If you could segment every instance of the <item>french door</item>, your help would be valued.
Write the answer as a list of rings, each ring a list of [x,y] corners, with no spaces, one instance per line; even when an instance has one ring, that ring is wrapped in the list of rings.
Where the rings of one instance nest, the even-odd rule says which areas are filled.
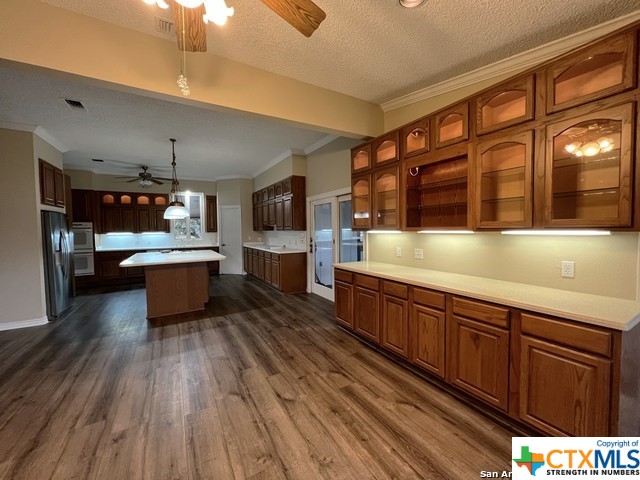
[[[340,262],[359,261],[364,259],[364,233],[351,231],[351,194],[339,195],[334,195],[310,201],[309,206],[310,229],[309,236],[310,242],[309,269],[309,279],[310,291],[330,300],[334,301],[333,280],[333,264]]]

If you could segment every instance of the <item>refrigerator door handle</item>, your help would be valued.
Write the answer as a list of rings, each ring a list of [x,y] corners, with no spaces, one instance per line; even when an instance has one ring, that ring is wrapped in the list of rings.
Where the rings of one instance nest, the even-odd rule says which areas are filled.
[[[69,267],[69,250],[67,237],[65,229],[60,229],[60,250],[62,254],[61,268],[63,276],[65,279],[68,277]]]

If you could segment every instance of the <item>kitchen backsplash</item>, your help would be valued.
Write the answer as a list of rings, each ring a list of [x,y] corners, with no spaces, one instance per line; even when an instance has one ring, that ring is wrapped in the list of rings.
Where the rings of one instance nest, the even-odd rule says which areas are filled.
[[[301,249],[304,250],[307,246],[307,236],[306,232],[300,231],[264,231],[257,241],[261,241],[265,244],[278,246],[283,245],[289,248]]]
[[[158,234],[95,234],[95,241],[96,249],[112,249],[129,248],[133,249],[156,248],[165,248],[205,245],[218,245],[218,233],[203,233],[203,239],[192,239],[188,241],[180,239],[176,239],[172,233],[160,233]]]

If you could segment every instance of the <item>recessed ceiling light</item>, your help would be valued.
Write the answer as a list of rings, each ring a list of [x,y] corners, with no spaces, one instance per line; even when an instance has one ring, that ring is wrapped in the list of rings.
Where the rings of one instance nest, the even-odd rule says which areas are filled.
[[[407,8],[413,8],[418,7],[422,5],[427,1],[425,0],[399,0],[399,4],[404,7]]]

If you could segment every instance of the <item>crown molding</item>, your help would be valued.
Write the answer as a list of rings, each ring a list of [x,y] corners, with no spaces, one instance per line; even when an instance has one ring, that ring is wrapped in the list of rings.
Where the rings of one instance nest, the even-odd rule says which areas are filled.
[[[551,42],[461,75],[414,92],[383,103],[380,106],[385,113],[417,102],[431,98],[502,75],[522,71],[551,59],[579,46],[583,45],[640,20],[640,10],[631,13],[557,40]]]
[[[308,155],[339,138],[338,135],[334,135],[330,134],[321,139],[315,143],[304,149],[304,155]]]

